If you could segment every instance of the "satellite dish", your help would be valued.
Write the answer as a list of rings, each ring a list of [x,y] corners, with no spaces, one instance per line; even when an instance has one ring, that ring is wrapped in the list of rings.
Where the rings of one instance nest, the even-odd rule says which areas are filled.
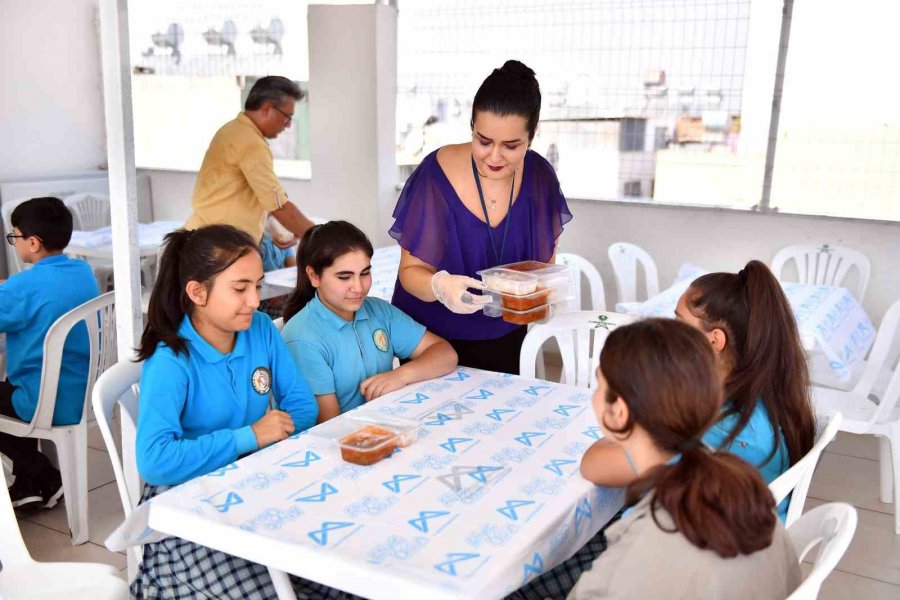
[[[234,22],[230,20],[226,20],[223,25],[220,31],[213,28],[209,29],[202,34],[208,44],[214,46],[223,46],[227,47],[226,55],[231,56],[235,56],[236,52],[234,44],[237,37],[237,28]]]
[[[276,55],[283,55],[283,50],[281,44],[284,34],[285,29],[283,23],[279,18],[276,17],[271,19],[269,26],[265,29],[258,25],[250,32],[251,37],[255,43],[267,45],[272,43],[274,47],[273,52]]]
[[[172,50],[171,54],[174,59],[176,64],[179,64],[181,59],[180,47],[184,40],[184,31],[182,26],[177,23],[171,23],[168,27],[165,33],[158,32],[151,35],[154,46],[165,49],[168,48]]]

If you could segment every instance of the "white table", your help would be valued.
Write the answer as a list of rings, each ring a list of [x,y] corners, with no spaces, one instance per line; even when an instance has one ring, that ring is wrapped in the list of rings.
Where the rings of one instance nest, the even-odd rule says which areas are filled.
[[[363,410],[415,418],[424,424],[422,439],[373,466],[362,467],[343,462],[320,438],[305,432],[166,492],[138,508],[107,541],[108,547],[118,549],[156,532],[176,536],[369,598],[498,599],[566,559],[598,532],[623,505],[625,491],[590,485],[579,473],[580,458],[589,445],[601,436],[590,403],[590,390],[487,372],[460,368],[453,375],[408,387],[369,403]]]
[[[400,246],[395,244],[391,246],[375,248],[371,262],[372,284],[369,295],[390,302],[392,297],[397,277],[400,259]],[[296,267],[289,267],[265,273],[264,285],[260,295],[264,299],[288,294],[296,287]]]
[[[841,287],[813,285],[785,282],[782,286],[796,318],[804,349],[821,351],[827,359],[828,368],[839,382],[849,383],[874,342],[877,331],[864,310],[849,291]],[[617,303],[617,311],[640,317],[672,317],[679,298],[687,289],[694,279],[706,272],[692,266],[688,269],[683,268],[676,283],[656,296],[642,303]]]
[[[67,254],[89,258],[112,260],[113,254],[111,227],[106,227],[95,230],[89,231],[73,230],[72,238],[65,251]],[[164,236],[170,232],[183,226],[183,222],[163,221],[158,221],[151,223],[138,223],[139,253],[140,257],[155,257],[163,241]]]

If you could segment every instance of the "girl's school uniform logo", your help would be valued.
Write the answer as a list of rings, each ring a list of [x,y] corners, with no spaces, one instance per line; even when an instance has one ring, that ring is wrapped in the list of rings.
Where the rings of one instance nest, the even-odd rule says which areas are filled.
[[[271,388],[271,378],[272,380],[271,372],[268,368],[260,366],[254,370],[251,376],[251,382],[255,391],[261,395],[270,393]]]
[[[387,334],[384,329],[378,328],[373,334],[373,340],[376,346],[380,351],[384,352],[388,352],[389,343],[389,339]]]

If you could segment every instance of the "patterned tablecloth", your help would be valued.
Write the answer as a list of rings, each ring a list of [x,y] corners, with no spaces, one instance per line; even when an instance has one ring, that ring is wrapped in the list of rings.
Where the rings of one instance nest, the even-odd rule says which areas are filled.
[[[372,270],[372,286],[368,295],[390,302],[396,282],[400,259],[400,245],[395,245],[386,247],[375,248],[371,262]],[[296,266],[272,271],[265,273],[264,285],[261,296],[268,298],[286,294],[293,290],[296,285]]]
[[[586,448],[601,435],[590,405],[590,390],[463,368],[449,376],[408,387],[370,403],[358,410],[419,419],[423,427],[420,439],[370,468],[342,462],[339,453],[313,431],[301,433],[212,473],[172,489],[139,508],[107,541],[108,548],[122,549],[130,543],[174,535],[370,598],[500,598],[570,556],[614,516],[624,501],[624,490],[597,487],[579,475],[579,461]]]
[[[828,366],[839,382],[849,382],[873,344],[877,331],[862,307],[848,290],[840,287],[791,283],[781,283],[797,321],[801,337],[807,350],[819,349],[827,358]],[[640,317],[672,317],[678,300],[695,278],[706,272],[690,264],[680,270],[677,282],[656,296],[642,303],[617,303],[616,311]]]

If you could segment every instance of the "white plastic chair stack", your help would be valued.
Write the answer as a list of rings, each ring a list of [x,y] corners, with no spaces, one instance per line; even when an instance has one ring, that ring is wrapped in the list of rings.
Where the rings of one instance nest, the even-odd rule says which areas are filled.
[[[889,503],[893,499],[895,507],[895,533],[900,534],[900,495],[897,490],[900,479],[900,408],[897,404],[900,393],[900,364],[887,364],[891,348],[900,332],[900,300],[891,306],[884,317],[860,379],[854,388],[848,392],[822,387],[812,387],[816,413],[823,414],[843,413],[843,419],[840,429],[851,433],[875,435],[879,440],[880,458],[880,497],[882,502]],[[892,372],[886,390],[882,393],[876,391],[875,386],[880,374],[885,367]]]
[[[608,256],[613,267],[615,276],[619,303],[632,302],[638,301],[637,292],[638,275],[637,268],[639,262],[643,269],[646,292],[647,296],[643,300],[656,296],[659,292],[659,285],[657,268],[653,259],[647,252],[638,246],[628,243],[613,243],[608,250]]]
[[[785,525],[790,526],[801,516],[811,482],[819,459],[823,451],[836,435],[842,421],[842,416],[839,412],[829,417],[826,426],[814,445],[807,454],[769,485],[777,506],[790,494],[791,498],[787,513]]]
[[[553,316],[548,322],[533,327],[526,336],[521,349],[520,358],[520,374],[527,378],[535,378],[535,365],[539,350],[548,339],[556,338],[562,355],[563,371],[563,383],[592,389],[595,385],[594,371],[599,363],[599,355],[608,333],[617,326],[632,322],[632,318],[626,315],[616,313],[592,311],[577,311]]]
[[[80,193],[65,197],[63,201],[72,213],[74,230],[90,231],[109,226],[111,221],[110,212],[110,202],[108,197],[91,193]],[[110,260],[94,258],[84,258],[94,270],[101,292],[106,291],[109,287],[113,270],[113,266]]]
[[[827,244],[817,245],[790,245],[778,251],[772,261],[772,271],[779,281],[783,281],[784,270],[788,263],[793,261],[796,267],[799,283],[840,286],[853,267],[858,270],[858,284],[854,292],[855,297],[861,303],[867,287],[870,275],[870,262],[865,254],[849,248]]]
[[[0,485],[0,562],[2,566],[0,573],[0,598],[13,598],[17,600],[54,600],[62,598],[69,600],[125,600],[129,597],[127,584],[119,577],[116,569],[110,565],[93,563],[59,562],[37,562],[32,559],[21,535],[6,485]]]
[[[818,544],[819,548],[812,570],[797,589],[787,598],[791,600],[815,600],[824,581],[837,565],[851,542],[857,525],[857,512],[851,505],[843,503],[830,503],[818,507],[806,513],[786,530],[793,544],[797,556],[800,561]]]
[[[67,518],[75,546],[88,541],[87,426],[92,388],[98,376],[114,362],[116,351],[116,337],[114,303],[114,293],[110,292],[92,300],[63,315],[50,327],[44,341],[42,375],[35,413],[31,423],[0,415],[0,431],[19,437],[28,437],[52,441],[56,447],[64,489]],[[55,406],[64,344],[71,329],[83,321],[87,326],[90,348],[90,365],[85,393],[82,419],[78,424],[66,426],[54,426],[52,422]]]
[[[556,257],[556,263],[569,266],[574,272],[576,304],[579,310],[605,311],[606,307],[603,281],[597,268],[586,259],[578,255],[569,253],[559,253]],[[582,302],[582,276],[587,281],[590,300],[590,306],[585,306]]]

